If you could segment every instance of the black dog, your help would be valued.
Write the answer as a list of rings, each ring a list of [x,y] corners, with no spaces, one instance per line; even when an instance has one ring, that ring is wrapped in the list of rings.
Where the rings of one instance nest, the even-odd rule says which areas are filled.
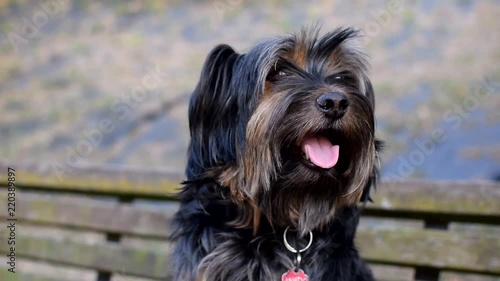
[[[346,28],[334,30],[321,37],[316,30],[306,30],[297,35],[280,37],[261,42],[245,54],[239,54],[227,45],[219,45],[208,56],[190,103],[189,116],[191,139],[188,152],[187,179],[180,194],[181,206],[174,219],[175,230],[171,238],[177,243],[173,256],[175,281],[221,280],[290,280],[294,281],[311,280],[373,280],[371,271],[360,258],[353,242],[359,218],[357,203],[369,201],[369,188],[375,181],[378,143],[374,135],[374,99],[372,87],[368,77],[368,64],[366,55],[355,46],[356,31]]]

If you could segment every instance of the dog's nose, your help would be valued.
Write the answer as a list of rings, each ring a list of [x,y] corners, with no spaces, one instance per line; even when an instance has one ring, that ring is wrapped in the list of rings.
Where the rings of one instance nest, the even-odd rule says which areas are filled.
[[[325,113],[325,115],[333,119],[338,119],[342,117],[347,111],[349,105],[349,101],[346,95],[342,93],[338,92],[331,92],[323,94],[317,98],[316,102],[318,107],[321,111]]]

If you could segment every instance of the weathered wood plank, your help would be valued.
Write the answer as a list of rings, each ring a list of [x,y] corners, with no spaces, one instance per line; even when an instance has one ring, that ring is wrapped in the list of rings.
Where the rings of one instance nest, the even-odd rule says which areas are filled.
[[[415,269],[408,267],[400,267],[383,265],[373,264],[369,264],[370,268],[371,268],[373,273],[376,280],[381,281],[413,281],[414,279]]]
[[[500,281],[500,276],[491,276],[481,275],[471,274],[452,272],[441,272],[440,276],[439,281]]]
[[[367,204],[368,209],[394,210],[398,211],[439,212],[461,214],[495,216],[496,217],[500,216],[500,183],[487,181],[458,181],[454,182],[438,181],[409,180],[405,181],[399,181],[381,182],[373,194],[374,204]]]
[[[149,278],[164,279],[171,274],[170,265],[168,261],[168,252],[161,249],[153,251],[130,247],[116,243],[106,242],[96,242],[92,243],[80,241],[72,241],[71,239],[41,238],[31,235],[18,233],[16,245],[17,256],[22,257],[37,259],[64,265],[79,266],[85,268],[89,268],[123,274]],[[6,254],[6,244],[0,245],[0,253]]]
[[[23,258],[17,257],[16,262],[16,273],[2,274],[3,273],[8,273],[7,268],[8,266],[7,261],[7,257],[1,257],[5,255],[0,255],[0,280],[21,280],[30,281],[34,280],[45,281],[95,281],[97,277],[97,272],[90,269],[85,269],[68,266],[58,266],[41,261],[37,261]],[[22,230],[28,232],[24,229]]]
[[[472,235],[464,233],[442,231],[434,230],[402,228],[398,230],[394,229],[388,229],[366,228],[361,225],[357,233],[357,243],[363,257],[369,261],[391,264],[413,266],[422,266],[463,271],[482,272],[493,274],[500,274],[500,237],[487,235]]]
[[[9,272],[4,268],[0,268],[0,280],[11,281],[68,281],[66,280],[68,279],[45,276],[40,275],[42,274],[32,274],[28,273],[18,272],[14,274]]]
[[[431,230],[423,230],[407,228],[398,229],[377,229],[360,227],[357,237],[357,243],[363,257],[369,262],[389,264],[401,266],[426,266],[449,270],[454,270],[476,272],[484,272],[490,274],[500,274],[500,237],[492,236],[473,236],[465,234]],[[151,249],[98,241],[90,242],[59,239],[52,237],[41,238],[30,235],[19,233],[17,255],[23,257],[45,260],[51,262],[96,269],[149,278],[160,278],[168,275],[170,271],[168,267],[168,255],[169,247],[162,249]],[[5,245],[1,245],[0,252],[6,253]]]
[[[110,280],[113,281],[153,281],[154,279],[145,278],[137,277],[133,277],[120,274],[114,274],[111,278]],[[165,279],[161,281],[171,281],[171,279]]]
[[[380,281],[413,281],[414,269],[390,266],[376,265],[370,265],[374,273],[375,278]],[[5,270],[1,270],[0,273],[0,280],[13,281],[68,281],[63,277],[58,278],[54,277],[40,276],[40,274],[20,273],[13,274],[9,273]],[[151,281],[155,279],[137,277],[133,277],[120,274],[114,274],[111,279],[111,281]],[[477,279],[477,281],[492,281],[495,279]],[[445,279],[445,281],[451,281],[454,279]],[[462,280],[466,279],[459,279]]]
[[[163,198],[168,197],[175,193],[184,177],[182,171],[171,169],[151,168],[145,169],[110,166],[101,166],[91,165],[74,167],[64,166],[67,170],[66,172],[58,171],[53,165],[45,164],[19,163],[13,164],[0,161],[0,171],[7,170],[7,166],[16,169],[16,185],[20,187],[26,187],[49,190],[69,191],[90,193],[145,197],[156,197]],[[0,185],[7,185],[7,180],[3,173],[0,177]]]
[[[382,281],[413,281],[414,269],[410,268],[399,267],[379,265],[370,265],[377,280]],[[57,277],[42,276],[38,274],[19,272],[15,274],[10,273],[9,274],[5,268],[0,268],[0,280],[15,281],[67,281],[68,279],[63,277],[55,278]],[[155,279],[128,276],[120,274],[114,274],[111,279],[113,281],[150,281]],[[474,281],[492,281],[496,279],[474,279]],[[443,281],[453,281],[453,279],[443,279]],[[466,280],[470,280],[468,279],[457,279],[457,281]]]
[[[479,235],[495,235],[499,237],[500,237],[500,226],[496,225],[488,225],[473,223],[450,223],[448,229],[450,231],[455,231]]]
[[[397,218],[399,219],[390,218],[386,218],[366,216],[362,216],[360,219],[360,223],[363,227],[368,228],[374,228],[395,229],[399,229],[404,227],[409,228],[418,228],[420,229],[424,227],[424,222],[421,220],[405,219]]]
[[[126,234],[153,237],[159,237],[166,238],[168,234],[168,229],[173,215],[173,211],[177,207],[177,202],[165,203],[173,205],[170,211],[162,209],[134,206],[127,204],[119,204],[115,202],[109,202],[97,200],[73,201],[66,201],[58,196],[48,197],[44,197],[22,194],[19,200],[19,206],[16,210],[16,214],[17,218],[25,222],[63,226],[106,232]],[[6,205],[5,194],[0,194],[0,209],[6,209]],[[6,212],[0,212],[0,218],[5,218]]]
[[[174,212],[178,206],[178,202],[165,202],[165,206],[161,208],[154,208],[141,205],[134,205],[98,200],[69,200],[64,196],[41,196],[20,192],[20,204],[16,211],[16,217],[26,223],[32,223],[50,226],[72,227],[76,229],[129,235],[153,238],[166,238],[169,233],[169,228]],[[403,227],[423,228],[423,222],[415,220],[391,219],[385,219],[369,217],[363,217],[360,223],[366,227],[379,227],[399,229]],[[6,209],[6,195],[0,193],[0,209]],[[0,212],[0,219],[6,218],[6,213]]]
[[[175,193],[184,177],[182,172],[169,169],[142,169],[121,167],[95,166],[71,167],[71,171],[57,174],[53,166],[49,165],[19,164],[13,165],[18,170],[17,179],[18,186],[38,189],[66,191],[125,196],[159,198],[166,198]],[[500,222],[500,191],[500,183],[485,181],[465,181],[453,182],[439,181],[409,180],[407,181],[397,181],[381,182],[373,196],[375,203],[367,205],[367,212],[376,211],[419,212],[456,214],[457,215],[474,215],[492,217],[495,221]],[[0,170],[7,169],[8,163],[0,161]],[[0,174],[0,185],[6,185],[6,178]]]

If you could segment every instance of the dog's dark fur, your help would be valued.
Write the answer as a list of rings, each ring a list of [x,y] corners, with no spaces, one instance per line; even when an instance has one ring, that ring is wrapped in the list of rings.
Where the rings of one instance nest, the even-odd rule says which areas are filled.
[[[181,206],[174,219],[175,230],[171,238],[177,243],[174,253],[174,281],[221,280],[280,280],[280,276],[294,266],[294,255],[284,247],[282,236],[285,228],[289,226],[297,231],[296,244],[305,243],[310,230],[314,235],[313,245],[303,255],[301,267],[311,280],[373,280],[371,272],[359,256],[353,242],[359,218],[358,203],[369,200],[369,190],[375,179],[378,143],[374,135],[374,96],[368,73],[369,66],[365,54],[355,46],[356,32],[349,28],[333,30],[320,38],[316,30],[305,30],[297,35],[280,37],[261,42],[245,54],[239,54],[227,45],[217,46],[208,56],[190,103],[189,116],[191,139],[188,152],[187,179],[180,194]],[[340,146],[339,162],[331,169],[321,169],[308,164],[301,154],[300,144],[309,135],[323,135]],[[333,120],[317,109],[316,100],[320,95],[331,91],[342,92],[349,100],[349,108],[343,117]]]

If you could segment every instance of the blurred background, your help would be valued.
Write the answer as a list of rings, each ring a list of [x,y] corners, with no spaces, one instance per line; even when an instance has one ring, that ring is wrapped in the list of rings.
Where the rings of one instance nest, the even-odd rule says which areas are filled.
[[[382,156],[382,174],[389,178],[478,179],[500,178],[500,98],[498,94],[500,74],[500,0],[480,1],[469,0],[453,1],[298,1],[276,0],[258,4],[243,0],[211,1],[60,1],[35,2],[1,0],[0,5],[0,159],[13,162],[24,161],[47,164],[56,169],[67,164],[109,164],[148,167],[171,166],[183,169],[188,140],[187,105],[189,96],[197,81],[205,56],[216,44],[227,43],[243,53],[260,39],[297,31],[302,27],[320,23],[324,32],[340,25],[358,27],[364,35],[363,44],[372,61],[372,75],[377,101],[376,113],[379,137],[386,140],[386,149]]]
[[[500,0],[422,1],[333,1],[313,0],[307,1],[273,0],[257,4],[248,0],[123,1],[59,0],[27,1],[0,0],[0,170],[15,166],[17,185],[27,188],[16,195],[21,203],[17,211],[18,266],[21,276],[7,272],[10,250],[5,241],[11,233],[3,224],[0,230],[0,280],[61,281],[130,281],[161,280],[168,275],[168,228],[176,203],[164,201],[183,179],[182,172],[189,138],[187,112],[189,97],[197,82],[205,57],[216,44],[227,43],[243,54],[260,39],[294,32],[304,27],[320,24],[325,32],[341,25],[357,27],[363,35],[361,42],[372,61],[372,80],[376,94],[377,135],[387,142],[381,158],[382,177],[389,179],[475,180],[463,182],[408,182],[392,186],[388,180],[375,193],[374,203],[367,206],[358,235],[361,254],[379,267],[372,267],[381,280],[497,281],[500,273],[500,204],[500,94]],[[7,172],[0,172],[0,222],[7,220]],[[497,277],[477,278],[468,273],[486,273]],[[498,180],[496,184],[485,182],[476,179]],[[75,164],[87,167],[73,170]]]

